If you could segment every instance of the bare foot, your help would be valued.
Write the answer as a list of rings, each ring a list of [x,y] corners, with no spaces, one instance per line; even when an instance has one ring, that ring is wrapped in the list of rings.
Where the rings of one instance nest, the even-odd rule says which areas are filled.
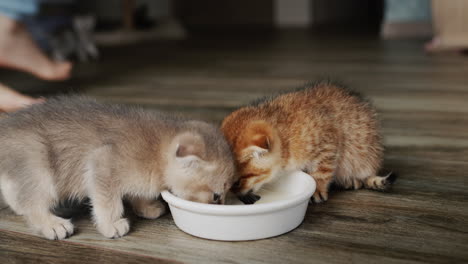
[[[427,53],[446,52],[451,52],[460,53],[464,51],[465,50],[461,47],[453,46],[449,46],[445,45],[441,42],[440,38],[436,36],[432,40],[428,42],[424,45],[424,49]]]
[[[0,67],[12,68],[31,73],[39,78],[46,80],[61,80],[69,78],[72,65],[70,62],[55,62],[48,58],[39,48],[35,43],[30,34],[23,25],[7,17],[0,15]]]
[[[29,106],[33,104],[40,103],[44,101],[44,99],[35,99],[21,94],[5,86],[0,83],[0,112],[12,112]]]
[[[440,51],[443,49],[443,46],[442,46],[439,38],[438,37],[434,37],[431,41],[427,42],[424,46],[424,50],[429,53],[432,53]]]

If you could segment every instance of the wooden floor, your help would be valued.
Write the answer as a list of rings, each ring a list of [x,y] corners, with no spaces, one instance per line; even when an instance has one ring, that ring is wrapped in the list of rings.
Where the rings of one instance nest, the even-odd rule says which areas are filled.
[[[451,54],[444,56],[428,56],[422,52],[422,41],[381,41],[376,39],[352,37],[311,37],[302,32],[284,32],[271,36],[250,36],[242,38],[195,38],[184,41],[165,41],[122,47],[102,48],[102,59],[99,63],[83,64],[76,67],[73,79],[64,83],[52,84],[38,81],[23,74],[2,70],[0,80],[12,86],[35,95],[50,95],[62,92],[84,93],[104,101],[130,103],[180,113],[186,116],[217,122],[235,108],[263,95],[299,86],[306,81],[326,77],[338,79],[371,98],[379,110],[383,125],[386,149],[385,167],[399,173],[399,178],[390,192],[385,193],[363,190],[333,192],[328,203],[309,206],[304,223],[294,231],[280,237],[250,242],[220,242],[201,239],[186,234],[176,228],[170,214],[155,221],[134,218],[131,233],[123,238],[114,240],[107,239],[98,234],[88,217],[76,217],[77,234],[64,241],[48,241],[32,234],[20,216],[16,216],[1,201],[0,220],[0,262],[5,263],[46,261],[50,263],[72,263],[96,261],[103,263],[164,263],[169,262],[198,263],[423,263],[468,263],[468,57]]]

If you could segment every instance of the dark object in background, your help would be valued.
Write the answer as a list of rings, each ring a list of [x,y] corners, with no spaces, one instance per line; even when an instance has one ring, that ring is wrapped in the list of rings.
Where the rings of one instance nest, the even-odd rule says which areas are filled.
[[[175,15],[181,21],[185,28],[192,32],[214,31],[227,33],[230,32],[250,32],[269,31],[279,27],[276,15],[279,12],[274,8],[278,8],[273,0],[225,0],[221,1],[213,0],[200,0],[196,1],[186,0],[174,0]],[[309,18],[311,22],[309,26],[317,33],[328,32],[353,33],[358,32],[378,34],[379,32],[383,14],[384,5],[383,0],[350,0],[346,1],[338,0],[310,0]]]
[[[58,2],[47,2],[41,3],[38,15],[33,17],[29,17],[24,21],[28,29],[37,43],[46,53],[50,54],[53,59],[61,61],[75,59],[82,61],[87,61],[91,59],[98,59],[99,53],[92,36],[95,26],[95,16],[89,15],[79,15],[83,13],[78,6],[74,5],[72,0],[64,3]]]
[[[311,5],[312,27],[312,31],[320,33],[371,33],[375,35],[379,34],[383,16],[384,4],[384,0],[354,0],[350,1],[334,0],[313,0]]]
[[[57,60],[67,60],[72,58],[76,58],[80,61],[88,61],[91,59],[96,59],[100,56],[98,50],[93,40],[92,36],[95,25],[95,19],[92,15],[73,16],[71,25],[49,36],[49,39],[52,57]]]
[[[221,1],[217,0],[174,0],[174,4],[175,16],[180,20],[184,27],[190,31],[217,31],[221,32],[230,31],[251,31],[272,30],[274,27],[274,13],[272,0],[225,0]]]
[[[133,16],[133,24],[136,29],[149,29],[155,26],[155,20],[150,17],[149,13],[149,9],[147,5],[146,4],[142,4],[135,9]]]

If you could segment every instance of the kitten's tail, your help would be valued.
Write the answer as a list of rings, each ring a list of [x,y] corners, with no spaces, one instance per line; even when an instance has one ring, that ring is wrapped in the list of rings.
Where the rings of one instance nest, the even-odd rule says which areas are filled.
[[[388,190],[396,180],[397,178],[397,174],[392,171],[383,176],[373,176],[369,177],[364,180],[364,185],[367,189],[371,189],[375,190],[384,191]]]

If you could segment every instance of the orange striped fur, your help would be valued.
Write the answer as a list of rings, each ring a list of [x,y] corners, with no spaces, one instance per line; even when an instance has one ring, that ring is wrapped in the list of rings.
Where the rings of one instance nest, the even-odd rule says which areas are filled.
[[[222,130],[236,156],[237,164],[241,179],[234,190],[238,195],[245,195],[251,191],[255,192],[264,184],[289,171],[302,170],[310,174],[317,182],[317,190],[313,198],[315,202],[327,201],[328,197],[328,186],[333,181],[346,188],[359,188],[363,186],[373,189],[385,189],[390,182],[389,178],[376,176],[383,158],[383,148],[375,109],[371,105],[356,94],[337,85],[325,82],[307,85],[304,89],[280,95],[253,105],[238,109],[225,118],[222,124]]]

